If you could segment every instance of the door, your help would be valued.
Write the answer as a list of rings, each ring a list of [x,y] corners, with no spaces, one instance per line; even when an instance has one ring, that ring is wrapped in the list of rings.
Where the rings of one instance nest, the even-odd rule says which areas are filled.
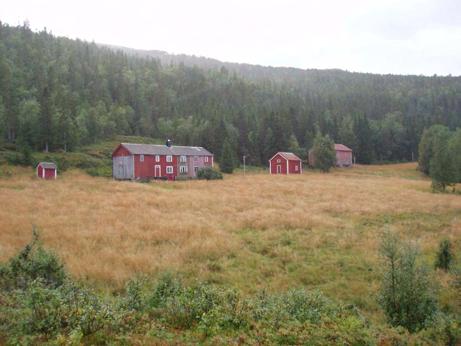
[[[155,165],[154,170],[154,177],[157,177],[155,178],[161,177],[161,166],[159,165]]]
[[[277,174],[281,174],[282,173],[281,166],[282,165],[278,165],[276,166],[277,172]]]

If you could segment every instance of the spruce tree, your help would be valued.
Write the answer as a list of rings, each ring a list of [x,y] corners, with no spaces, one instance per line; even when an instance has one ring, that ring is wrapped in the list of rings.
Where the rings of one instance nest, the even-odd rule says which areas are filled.
[[[233,173],[234,167],[235,165],[233,152],[232,147],[229,141],[226,139],[223,144],[220,163],[220,168],[222,172],[227,173]]]
[[[436,134],[433,141],[433,156],[430,162],[430,175],[432,179],[432,186],[434,190],[439,190],[444,191],[446,187],[455,184],[457,180],[456,173],[456,169],[453,160],[452,154],[449,149],[449,142],[451,135],[450,130],[446,129]]]
[[[420,171],[429,176],[430,166],[430,162],[433,156],[434,144],[434,139],[441,133],[448,130],[445,126],[439,125],[434,125],[429,128],[424,130],[419,144],[418,153],[418,167]]]
[[[381,244],[381,254],[383,258],[384,271],[380,291],[379,302],[387,316],[389,323],[394,326],[403,326],[411,332],[417,331],[425,327],[427,321],[428,321],[437,313],[437,304],[434,287],[426,268],[418,263],[419,252],[417,248],[410,244],[404,244],[393,234],[387,233],[384,237]]]
[[[445,239],[440,242],[438,251],[436,256],[435,267],[446,271],[449,269],[453,259],[453,255],[451,243],[448,239]]]
[[[314,140],[313,150],[312,153],[314,156],[314,168],[317,168],[324,172],[328,172],[331,167],[335,166],[336,162],[336,154],[334,148],[334,143],[328,135],[324,136],[319,132],[318,132]]]

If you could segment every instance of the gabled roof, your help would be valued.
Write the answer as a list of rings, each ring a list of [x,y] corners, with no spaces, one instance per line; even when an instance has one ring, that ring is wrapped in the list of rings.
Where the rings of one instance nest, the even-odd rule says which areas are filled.
[[[298,156],[293,153],[289,152],[277,152],[269,161],[273,159],[275,156],[279,155],[286,159],[287,160],[291,161],[292,160],[298,161],[302,161]]]
[[[202,147],[184,146],[174,146],[168,147],[165,145],[143,144],[126,143],[121,143],[121,145],[127,149],[131,154],[156,155],[174,155],[193,156],[197,155],[208,156],[213,156],[209,151]]]
[[[38,162],[40,163],[36,166],[41,166],[42,168],[49,169],[57,169],[57,165],[55,163],[51,162]]]
[[[352,152],[352,149],[351,149],[346,146],[342,144],[335,144],[334,146],[336,151],[348,151]]]

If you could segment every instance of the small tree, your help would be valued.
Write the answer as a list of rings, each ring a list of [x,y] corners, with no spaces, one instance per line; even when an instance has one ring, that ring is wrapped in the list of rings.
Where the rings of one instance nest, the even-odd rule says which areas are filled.
[[[380,251],[384,261],[384,274],[382,280],[380,292],[379,301],[387,316],[389,323],[395,326],[403,326],[411,332],[417,331],[423,328],[427,320],[431,319],[437,311],[437,304],[432,282],[431,282],[426,268],[418,264],[418,249],[410,244],[404,245],[401,242],[395,235],[388,233],[383,238]]]
[[[336,154],[334,148],[334,143],[328,135],[324,136],[323,137],[320,132],[315,136],[312,152],[314,156],[314,167],[319,169],[324,172],[329,172],[330,168],[334,166],[336,162]]]
[[[226,139],[224,142],[222,152],[220,163],[220,168],[222,172],[227,173],[233,173],[235,163],[234,161],[234,157],[232,149],[230,142]]]
[[[451,244],[450,240],[446,239],[441,241],[439,245],[439,249],[436,256],[435,267],[446,271],[449,269],[453,259],[453,256]]]
[[[433,181],[432,185],[434,190],[440,190],[444,191],[446,187],[455,184],[457,181],[457,174],[452,155],[455,153],[451,153],[449,145],[451,135],[450,130],[446,129],[436,134],[433,140],[433,155],[430,164],[430,175]]]

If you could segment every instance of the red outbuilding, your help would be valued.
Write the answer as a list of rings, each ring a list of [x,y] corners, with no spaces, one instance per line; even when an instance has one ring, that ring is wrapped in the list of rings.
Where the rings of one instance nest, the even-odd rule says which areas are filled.
[[[302,161],[299,157],[292,153],[288,152],[277,152],[269,161],[269,170],[270,174],[302,174]]]
[[[51,162],[40,162],[37,166],[36,171],[37,177],[44,179],[56,179],[57,177],[57,167],[55,163]]]
[[[352,149],[342,144],[335,144],[336,158],[336,166],[341,167],[348,167],[352,166],[353,162],[352,155]]]
[[[353,164],[353,156],[352,149],[351,149],[346,146],[342,144],[334,144],[334,147],[336,155],[336,166],[339,167],[351,167]],[[308,161],[310,166],[315,166],[315,156],[313,152],[313,148],[308,153]]]

